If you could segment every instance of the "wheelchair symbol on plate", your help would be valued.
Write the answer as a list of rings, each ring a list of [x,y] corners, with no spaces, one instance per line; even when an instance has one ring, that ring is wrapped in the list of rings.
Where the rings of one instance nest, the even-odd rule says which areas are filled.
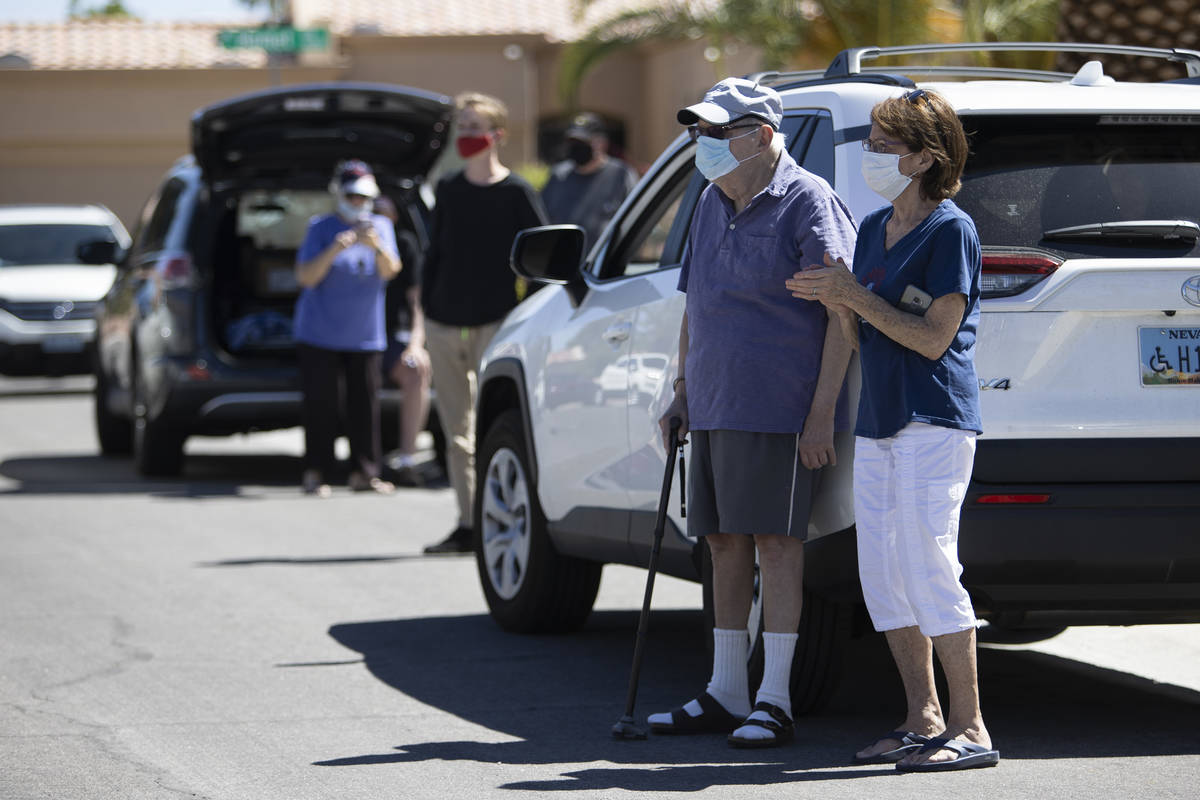
[[[1152,355],[1148,362],[1151,369],[1156,373],[1160,373],[1170,369],[1170,365],[1165,356],[1163,355],[1160,347],[1156,345],[1154,355]]]

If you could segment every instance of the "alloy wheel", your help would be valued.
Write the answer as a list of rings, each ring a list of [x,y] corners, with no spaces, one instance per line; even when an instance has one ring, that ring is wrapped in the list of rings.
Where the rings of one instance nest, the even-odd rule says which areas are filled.
[[[482,541],[482,556],[489,580],[497,595],[509,601],[519,592],[527,571],[530,555],[529,511],[529,490],[523,467],[516,453],[504,447],[494,454],[487,468],[482,501],[482,512],[479,524]]]

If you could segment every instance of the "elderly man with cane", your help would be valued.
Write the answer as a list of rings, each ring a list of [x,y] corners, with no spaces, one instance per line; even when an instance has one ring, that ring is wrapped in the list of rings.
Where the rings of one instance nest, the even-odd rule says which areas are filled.
[[[802,169],[784,149],[782,100],[776,91],[743,79],[727,78],[709,90],[701,102],[677,112],[696,144],[696,166],[710,182],[697,206],[678,285],[688,296],[680,333],[679,372],[673,383],[675,397],[660,422],[664,431],[672,416],[682,419],[680,435],[692,437],[688,534],[704,537],[712,555],[715,616],[713,673],[705,693],[671,712],[649,715],[650,729],[661,734],[722,732],[734,747],[771,747],[793,737],[790,676],[801,612],[804,541],[822,467],[835,463],[833,432],[848,423],[840,397],[851,349],[838,323],[818,304],[796,306],[784,281],[828,252],[849,258],[857,233],[850,213],[825,180]],[[763,681],[751,706],[747,672],[748,634],[756,548],[762,577],[765,660]]]

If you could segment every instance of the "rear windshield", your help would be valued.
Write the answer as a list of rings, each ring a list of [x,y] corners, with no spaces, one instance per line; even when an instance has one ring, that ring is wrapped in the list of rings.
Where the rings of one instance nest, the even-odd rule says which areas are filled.
[[[63,264],[80,264],[77,254],[79,244],[96,240],[115,241],[113,233],[107,226],[71,224],[21,224],[15,225],[0,225],[0,266]]]
[[[1028,117],[998,116],[966,116],[962,119],[970,139],[970,154],[957,202],[975,220],[983,246],[1035,247],[1070,256],[1122,257],[1135,256],[1177,257],[1200,252],[1196,241],[1188,238],[1092,238],[1068,241],[1044,237],[1048,230],[1115,222],[1183,220],[1200,223],[1200,115],[1182,115],[1165,118],[1161,115],[1064,115]]]

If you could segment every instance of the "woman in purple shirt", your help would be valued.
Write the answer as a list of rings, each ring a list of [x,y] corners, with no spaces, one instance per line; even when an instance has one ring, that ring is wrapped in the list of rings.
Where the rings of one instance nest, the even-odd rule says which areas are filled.
[[[401,271],[393,227],[387,218],[372,213],[372,203],[380,190],[367,164],[357,160],[340,163],[329,188],[338,204],[335,213],[313,218],[298,253],[295,274],[302,289],[296,305],[294,327],[302,386],[302,418],[305,430],[305,453],[302,483],[303,492],[326,498],[332,492],[327,482],[335,468],[334,443],[339,430],[340,384],[344,384],[346,432],[350,443],[352,468],[349,483],[352,490],[390,493],[394,487],[379,477],[381,461],[379,393],[382,353],[385,349],[384,300],[386,283]]]

